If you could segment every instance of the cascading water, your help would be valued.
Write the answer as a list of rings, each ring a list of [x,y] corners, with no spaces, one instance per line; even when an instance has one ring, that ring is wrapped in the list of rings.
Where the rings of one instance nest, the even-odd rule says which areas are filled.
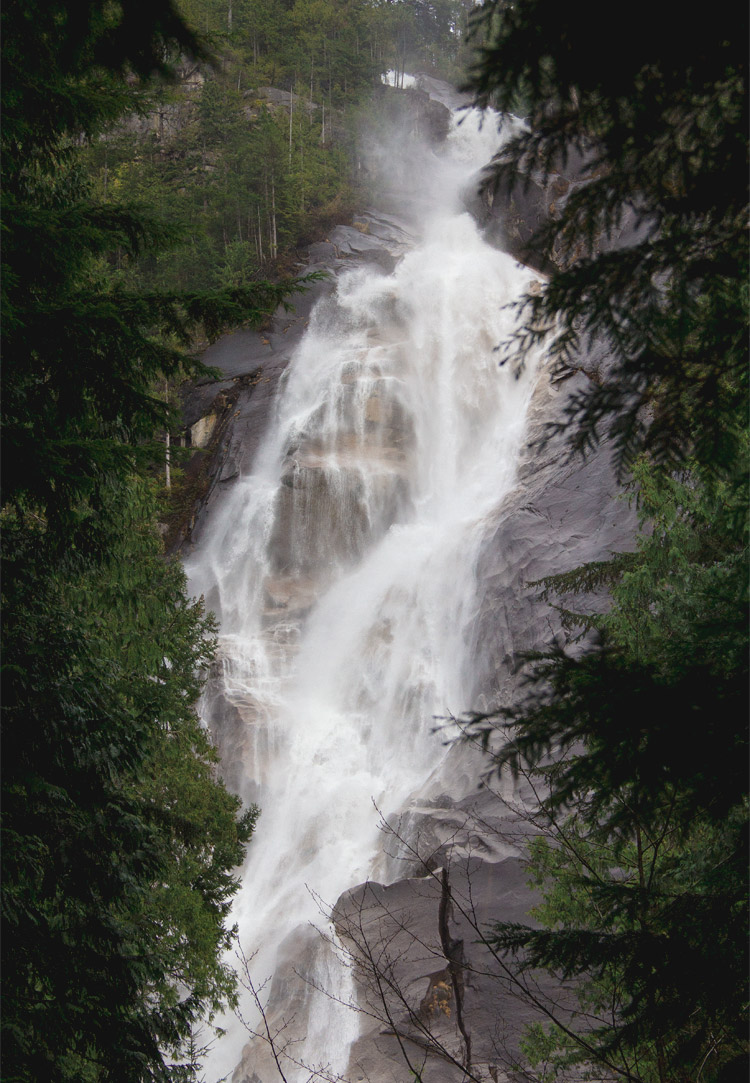
[[[429,157],[430,214],[422,214],[414,244],[390,275],[363,267],[340,277],[334,296],[320,303],[282,381],[273,418],[252,472],[236,482],[187,567],[194,592],[203,594],[220,619],[220,663],[203,699],[203,715],[214,730],[229,713],[241,727],[242,796],[263,809],[249,853],[233,915],[256,989],[274,974],[272,998],[289,1024],[279,1044],[295,1036],[291,1056],[309,1067],[325,1066],[324,1079],[346,1070],[349,1046],[356,1036],[357,1016],[340,1004],[351,998],[350,974],[338,961],[325,911],[349,886],[389,874],[379,850],[378,809],[386,816],[401,811],[439,769],[446,747],[434,733],[434,716],[470,708],[471,658],[466,657],[465,632],[476,590],[474,564],[484,522],[511,488],[535,372],[531,363],[520,378],[498,364],[494,347],[511,333],[516,317],[506,306],[528,288],[532,273],[484,243],[471,216],[461,210],[460,191],[498,146],[498,133],[470,114],[454,125],[442,151]],[[229,1020],[227,1035],[211,1055],[209,1079],[232,1071],[249,1037],[246,1028]],[[258,1015],[251,998],[242,1008],[246,1024],[256,1027]],[[313,922],[326,936],[304,934]],[[286,1079],[295,1080],[294,1064],[287,1061]]]

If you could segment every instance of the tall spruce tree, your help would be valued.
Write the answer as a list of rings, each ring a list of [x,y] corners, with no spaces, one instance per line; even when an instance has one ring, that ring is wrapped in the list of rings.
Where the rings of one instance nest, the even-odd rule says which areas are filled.
[[[546,899],[538,915],[548,927],[497,926],[487,938],[514,958],[519,967],[543,967],[578,986],[585,1014],[545,1034],[537,1030],[526,1047],[537,1063],[547,1057],[547,1079],[582,1065],[635,1081],[727,1080],[746,1076],[747,660],[747,84],[744,16],[724,9],[703,20],[688,19],[676,4],[629,6],[616,21],[602,4],[559,5],[549,0],[489,1],[476,16],[484,38],[470,82],[478,103],[512,111],[521,100],[528,117],[497,161],[494,181],[512,185],[532,173],[543,180],[576,164],[573,191],[533,238],[532,247],[552,273],[540,294],[527,300],[525,329],[513,353],[557,330],[551,351],[562,368],[592,339],[605,343],[612,361],[604,379],[572,397],[564,425],[573,452],[587,453],[603,437],[613,441],[622,478],[641,502],[642,532],[638,552],[552,578],[544,589],[558,592],[563,621],[577,643],[528,660],[525,701],[472,722],[490,746],[500,729],[505,745],[493,753],[496,769],[532,770],[544,776],[551,842],[534,844],[530,870]],[[571,612],[571,593],[606,587],[612,592],[611,609],[603,619]],[[626,244],[610,243],[627,218],[633,228]]]
[[[167,78],[179,53],[204,54],[170,0],[85,0],[77,4],[10,0],[2,9],[3,47],[3,698],[3,1076],[9,1081],[187,1079],[181,1048],[198,1020],[232,999],[234,979],[221,960],[232,934],[224,924],[236,882],[233,873],[252,830],[254,809],[245,812],[217,779],[214,753],[192,709],[201,685],[197,675],[213,656],[213,624],[186,595],[182,571],[162,558],[153,497],[145,480],[154,437],[168,420],[160,389],[165,377],[206,371],[183,350],[198,327],[212,337],[223,325],[267,314],[290,288],[263,283],[208,295],[129,292],[101,270],[114,253],[156,251],[166,237],[162,226],[140,210],[95,199],[79,164],[80,147],[139,105],[144,80],[155,73]]]
[[[576,187],[537,234],[531,247],[556,270],[545,290],[529,300],[525,337],[541,340],[553,325],[560,328],[552,349],[562,364],[592,337],[605,339],[615,363],[608,380],[573,398],[567,420],[572,444],[584,450],[596,443],[605,421],[612,425],[621,464],[626,468],[645,445],[662,461],[674,462],[693,452],[701,462],[729,468],[738,461],[737,424],[744,425],[747,389],[746,340],[748,108],[747,95],[746,17],[724,8],[708,20],[688,19],[678,3],[661,3],[658,20],[646,2],[632,4],[613,24],[609,10],[591,0],[568,7],[548,0],[490,1],[480,7],[475,28],[486,36],[470,78],[477,103],[511,111],[519,99],[524,102],[527,123],[504,148],[494,178],[513,182],[536,171],[544,178],[579,161],[574,174],[587,183]],[[634,228],[632,242],[614,248],[608,243],[627,218]]]

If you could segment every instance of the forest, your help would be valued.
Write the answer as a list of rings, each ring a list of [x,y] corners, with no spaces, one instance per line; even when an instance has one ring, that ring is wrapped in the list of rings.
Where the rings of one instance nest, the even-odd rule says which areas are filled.
[[[134,267],[122,258],[116,268],[126,281],[178,288],[216,289],[228,283],[244,284],[289,265],[296,247],[317,238],[330,226],[351,216],[366,180],[357,161],[358,113],[374,109],[373,92],[385,70],[402,72],[407,62],[448,76],[457,74],[466,31],[467,5],[450,0],[435,4],[299,2],[292,4],[185,0],[182,10],[215,59],[212,65],[180,61],[173,84],[144,92],[139,122],[134,114],[88,147],[86,169],[98,197],[116,203],[138,202],[182,232],[178,245]]]
[[[484,182],[493,191],[520,173],[546,176],[576,151],[586,180],[532,241],[537,255],[556,263],[543,289],[525,299],[523,333],[498,360],[515,366],[556,327],[550,363],[562,373],[585,343],[605,340],[614,362],[607,377],[572,399],[562,432],[574,457],[612,439],[622,493],[639,509],[637,547],[529,586],[559,611],[567,641],[518,663],[526,672],[524,701],[464,715],[464,739],[485,749],[487,770],[531,778],[542,796],[526,867],[541,899],[532,925],[500,924],[477,934],[516,973],[542,969],[573,988],[579,1011],[529,1027],[516,1077],[533,1081],[622,1079],[638,1083],[730,1083],[747,1077],[748,368],[747,65],[744,16],[721,9],[707,26],[666,1],[660,20],[639,0],[618,27],[615,56],[608,13],[589,1],[570,8],[542,0],[258,0],[8,0],[3,6],[2,253],[2,782],[3,1074],[8,1083],[199,1080],[212,1019],[237,1003],[237,976],[226,960],[235,936],[228,922],[241,864],[261,811],[228,792],[195,704],[216,651],[217,622],[188,592],[179,559],[165,556],[163,530],[173,498],[164,480],[164,435],[177,424],[174,389],[208,375],[199,350],[230,327],[260,327],[300,287],[298,250],[353,214],[369,194],[357,147],[362,120],[378,121],[384,72],[423,71],[462,86],[477,104],[526,118]],[[627,248],[602,245],[628,213],[644,228]],[[607,608],[592,615],[585,598],[605,592]]]

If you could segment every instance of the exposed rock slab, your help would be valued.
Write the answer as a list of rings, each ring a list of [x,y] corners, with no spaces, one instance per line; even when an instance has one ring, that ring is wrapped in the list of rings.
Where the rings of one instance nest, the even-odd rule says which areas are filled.
[[[523,1026],[532,1017],[529,1002],[481,942],[481,931],[491,921],[525,920],[534,899],[525,882],[522,855],[527,828],[521,812],[532,796],[505,779],[497,791],[477,789],[484,764],[474,750],[456,746],[437,779],[405,810],[401,823],[391,827],[394,857],[383,884],[367,883],[344,893],[333,910],[338,933],[357,966],[362,1031],[351,1052],[348,1079],[387,1083],[404,1080],[406,1057],[421,1069],[425,1083],[459,1083],[468,1064],[478,1078],[503,1083]],[[539,439],[548,423],[563,416],[568,396],[607,369],[607,350],[599,345],[582,357],[570,379],[553,383],[543,375],[534,394],[517,486],[488,520],[477,571],[479,587],[464,634],[475,659],[475,687],[467,708],[484,709],[516,700],[520,690],[515,654],[549,643],[560,631],[556,611],[538,600],[528,582],[632,546],[635,529],[635,512],[619,499],[610,446],[606,442],[584,462],[567,458],[561,438],[541,449]],[[280,375],[303,332],[313,303],[333,287],[320,282],[300,300],[293,315],[278,313],[268,335],[244,331],[219,341],[204,356],[223,373],[219,384],[203,384],[185,404],[186,418],[206,416],[216,395],[260,368],[259,382],[239,400],[221,447],[216,480],[207,502],[210,511],[234,477],[249,469],[265,428]],[[310,248],[311,267],[343,268],[361,261],[378,262],[385,269],[401,255],[410,228],[398,215],[367,213]],[[576,181],[562,176],[548,188],[513,190],[478,208],[497,244],[531,260],[527,243],[535,226],[570,194]],[[280,527],[278,568],[265,586],[269,622],[305,611],[316,591],[294,555],[284,551],[285,531]],[[232,703],[224,741],[229,785],[240,787],[230,765],[249,754],[254,703]],[[294,467],[292,448],[281,523],[294,512],[295,469],[315,473],[317,498],[324,501],[330,481],[322,456],[301,445]],[[277,1076],[271,1053],[257,1042],[246,1049],[234,1083],[266,1083]],[[284,987],[280,977],[272,987],[268,1011],[272,1025],[284,1021],[304,994],[304,983]],[[316,949],[307,930],[300,930],[282,949],[305,970]],[[375,394],[371,404],[372,418],[381,422],[392,404]],[[398,479],[397,462],[383,475]],[[503,226],[499,208],[511,208]],[[357,530],[343,522],[354,538]]]
[[[476,708],[486,707],[515,688],[513,656],[549,643],[560,630],[559,617],[553,609],[537,600],[537,591],[527,585],[543,577],[570,570],[586,562],[608,559],[613,552],[633,548],[636,525],[635,511],[619,495],[611,445],[606,441],[586,459],[571,458],[564,437],[559,436],[544,447],[538,445],[548,422],[562,415],[568,398],[590,378],[582,371],[561,384],[541,383],[533,400],[529,422],[529,440],[520,463],[517,487],[498,510],[495,523],[488,531],[476,573],[481,586],[472,633],[473,651],[477,661]]]
[[[280,378],[307,328],[312,310],[319,300],[335,292],[335,275],[353,266],[376,263],[389,274],[414,238],[409,222],[399,216],[369,210],[356,217],[355,225],[334,227],[326,241],[316,242],[308,250],[309,261],[299,269],[300,278],[317,271],[325,276],[290,298],[290,309],[278,308],[267,332],[242,329],[221,337],[202,354],[202,361],[219,372],[216,379],[207,378],[186,388],[182,396],[182,419],[186,430],[211,428],[229,400],[232,414],[226,421],[210,467],[212,483],[197,512],[184,545],[197,543],[207,514],[221,500],[223,488],[251,468],[267,426]],[[383,411],[391,411],[395,442],[399,423],[396,404],[387,403],[380,389],[373,389],[369,420],[381,424]]]
[[[489,168],[479,187],[467,195],[466,206],[480,225],[487,241],[524,263],[545,274],[561,269],[585,254],[582,247],[571,252],[556,245],[549,258],[542,253],[537,232],[552,220],[559,218],[572,195],[600,176],[600,172],[591,168],[591,159],[572,147],[546,178],[540,170],[532,170],[526,173],[518,170],[496,174]],[[636,244],[648,235],[651,225],[633,209],[629,209],[608,236],[601,234],[596,241],[596,253]],[[498,159],[498,167],[505,163],[502,154]]]
[[[202,358],[206,364],[218,370],[218,380],[206,379],[186,389],[182,402],[183,425],[191,427],[217,410],[217,401],[235,388],[240,391],[232,399],[232,413],[215,453],[211,469],[213,481],[197,513],[195,523],[186,544],[192,544],[200,536],[206,513],[220,499],[222,486],[249,470],[265,431],[279,379],[304,333],[313,307],[319,299],[333,291],[333,279],[324,279],[312,282],[308,289],[292,298],[290,311],[279,307],[267,332],[244,329],[223,336],[205,351]],[[330,269],[317,261],[302,269],[301,274]],[[329,267],[334,270],[338,262],[334,257]]]
[[[525,1025],[537,1017],[533,999],[557,1003],[557,1011],[566,1011],[559,989],[546,977],[521,988],[480,940],[491,921],[527,921],[534,897],[526,883],[522,847],[531,829],[522,814],[534,801],[528,786],[505,779],[477,791],[487,763],[471,748],[455,746],[427,798],[407,809],[398,825],[391,825],[390,849],[410,874],[387,887],[366,884],[340,899],[336,912],[345,915],[340,930],[360,953],[360,995],[370,1014],[352,1052],[350,1075],[385,1082],[399,1079],[405,1052],[372,1007],[373,986],[381,1004],[380,1015],[398,1017],[398,1030],[409,1049],[422,1051],[423,1077],[431,1083],[451,1083],[463,1076],[445,1053],[457,1036],[445,1016],[423,1014],[432,997],[456,1015],[456,991],[439,986],[450,975],[452,950],[458,974],[463,1028],[469,1040],[472,1071],[477,1078],[502,1082],[518,1055],[518,1042]],[[479,587],[474,615],[466,631],[472,645],[477,675],[472,708],[483,709],[517,701],[520,684],[514,654],[544,646],[560,631],[559,615],[536,597],[528,582],[633,546],[635,513],[618,495],[608,444],[584,461],[567,459],[560,439],[541,452],[536,444],[547,422],[560,415],[567,398],[587,376],[583,372],[557,386],[542,378],[532,403],[528,441],[519,470],[518,485],[500,507],[488,527],[477,571]],[[449,925],[442,940],[437,936],[442,868],[447,874]],[[386,1001],[374,975],[376,961],[392,973]]]

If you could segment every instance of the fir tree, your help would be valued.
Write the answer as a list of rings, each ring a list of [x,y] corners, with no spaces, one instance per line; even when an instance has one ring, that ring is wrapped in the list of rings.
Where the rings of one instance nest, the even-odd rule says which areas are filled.
[[[732,486],[694,470],[676,477],[641,460],[635,471],[643,529],[635,554],[546,579],[543,595],[568,599],[607,583],[613,599],[609,611],[594,618],[563,608],[567,625],[585,636],[581,646],[548,654],[529,663],[526,698],[516,707],[472,723],[488,747],[499,724],[508,743],[492,753],[495,770],[531,771],[546,796],[538,815],[548,825],[529,850],[532,881],[546,899],[534,914],[547,927],[497,926],[487,939],[496,949],[512,953],[524,968],[542,967],[577,985],[582,1010],[574,1023],[545,1032],[537,1028],[527,1048],[536,1060],[550,1056],[560,1072],[576,1063],[598,1063],[631,1080],[681,1081],[695,1078],[716,1079],[743,1054],[747,983],[746,926],[747,808],[747,540],[736,537],[737,495]]]
[[[695,22],[674,5],[663,5],[656,20],[644,4],[624,12],[613,51],[608,12],[599,4],[485,3],[477,17],[485,36],[471,80],[478,103],[508,109],[523,100],[528,121],[504,149],[495,175],[508,184],[535,170],[546,179],[576,159],[579,183],[531,244],[552,271],[548,284],[526,303],[527,321],[513,354],[556,330],[552,352],[563,368],[592,338],[606,343],[612,362],[605,379],[573,397],[563,425],[573,451],[587,453],[604,435],[613,440],[622,477],[640,502],[642,529],[637,552],[555,576],[542,585],[548,598],[555,596],[573,642],[527,660],[526,696],[520,704],[472,721],[493,756],[495,769],[530,770],[543,776],[552,842],[532,846],[531,872],[546,899],[538,915],[548,927],[498,926],[487,938],[522,967],[543,967],[578,987],[582,1016],[546,1032],[537,1028],[526,1046],[536,1063],[547,1062],[547,1079],[582,1063],[636,1081],[729,1080],[746,1071],[747,659],[747,131],[746,54],[734,14]],[[570,596],[603,586],[611,591],[611,609],[601,618],[575,612]],[[609,243],[628,215],[635,228],[627,245]],[[493,744],[499,727],[504,747]]]
[[[567,197],[532,242],[538,257],[557,269],[544,291],[528,300],[522,347],[559,327],[552,350],[563,366],[591,338],[604,339],[615,363],[605,382],[573,397],[565,424],[574,448],[586,450],[599,439],[606,421],[612,429],[622,468],[629,466],[645,446],[662,461],[679,462],[688,453],[717,468],[731,469],[738,456],[738,429],[744,425],[747,388],[746,318],[747,314],[747,64],[744,24],[735,12],[717,11],[710,21],[687,19],[678,4],[662,4],[657,20],[648,4],[630,5],[617,26],[614,48],[609,11],[593,1],[565,7],[546,0],[496,1],[481,6],[475,28],[487,35],[472,71],[471,86],[478,103],[510,110],[521,96],[528,122],[503,149],[494,177],[512,182],[537,169],[543,178],[579,160],[578,177],[586,181]],[[635,232],[629,244],[614,248],[607,243],[628,216]]]
[[[254,818],[217,780],[214,753],[192,709],[213,650],[213,623],[186,595],[182,571],[162,558],[154,498],[139,473],[147,471],[155,436],[168,417],[159,389],[165,377],[206,372],[185,350],[198,326],[212,337],[225,325],[271,312],[290,286],[261,283],[211,294],[146,292],[125,288],[105,267],[116,253],[156,252],[166,237],[162,224],[141,211],[97,198],[81,167],[81,149],[125,112],[138,108],[144,78],[155,72],[167,77],[179,52],[205,54],[169,0],[32,4],[13,0],[3,6],[3,576],[3,1071],[9,1081],[185,1078],[180,1053],[199,1018],[232,1001],[234,978],[220,959],[232,936],[224,922]]]

